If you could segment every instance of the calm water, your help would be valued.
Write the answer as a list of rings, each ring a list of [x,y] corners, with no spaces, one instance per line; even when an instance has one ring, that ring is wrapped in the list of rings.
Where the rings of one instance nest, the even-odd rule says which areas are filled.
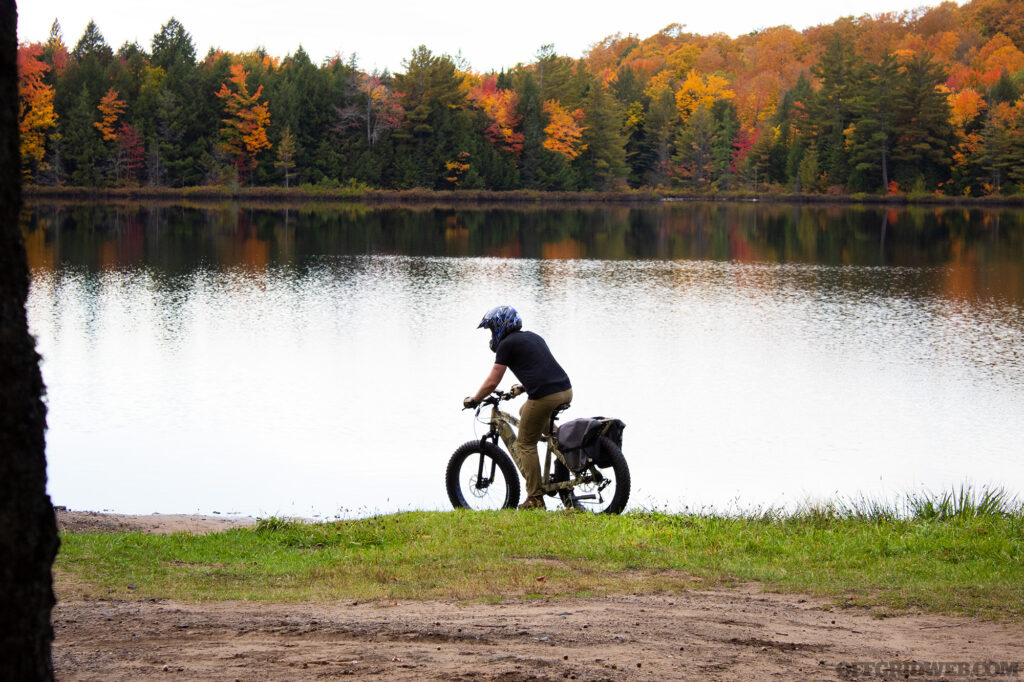
[[[745,509],[842,496],[886,497],[964,483],[1001,485],[1019,494],[1024,487],[1024,213],[674,204],[666,207],[546,210],[328,209],[323,210],[39,205],[26,212],[24,230],[33,279],[28,309],[48,388],[50,492],[56,505],[127,512],[204,512],[328,516],[449,507],[442,482],[446,460],[456,446],[482,432],[460,400],[478,387],[494,359],[476,322],[489,307],[508,302],[521,310],[526,327],[542,333],[573,380],[576,401],[568,416],[616,415],[627,423],[624,450],[633,472],[632,507]]]

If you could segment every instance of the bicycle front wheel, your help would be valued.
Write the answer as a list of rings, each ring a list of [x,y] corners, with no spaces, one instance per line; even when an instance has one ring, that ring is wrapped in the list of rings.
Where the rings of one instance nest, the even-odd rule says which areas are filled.
[[[520,495],[520,484],[517,471],[510,457],[498,447],[490,443],[481,441],[469,441],[458,448],[450,458],[446,473],[446,486],[449,498],[454,508],[463,508],[475,510],[491,510],[517,507]]]
[[[559,495],[565,507],[594,513],[615,514],[621,513],[625,508],[630,494],[631,480],[627,463],[619,447],[605,436],[600,436],[601,462],[608,465],[601,469],[595,463],[590,464],[582,475],[585,480],[569,490],[558,490]],[[561,462],[556,460],[552,476],[554,483],[569,480],[569,471]]]

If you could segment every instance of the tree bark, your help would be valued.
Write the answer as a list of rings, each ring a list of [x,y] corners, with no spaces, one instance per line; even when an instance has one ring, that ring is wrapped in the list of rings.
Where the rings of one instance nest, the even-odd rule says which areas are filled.
[[[52,629],[49,616],[54,602],[51,569],[58,545],[54,512],[46,492],[44,388],[33,338],[29,335],[25,306],[29,284],[29,275],[19,222],[20,200],[20,157],[18,131],[17,46],[16,30],[17,12],[14,0],[0,0],[0,680],[52,680],[53,674],[51,657]]]

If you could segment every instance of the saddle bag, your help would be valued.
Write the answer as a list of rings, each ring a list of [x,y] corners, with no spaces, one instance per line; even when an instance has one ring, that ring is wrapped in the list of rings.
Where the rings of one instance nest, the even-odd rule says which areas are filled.
[[[558,446],[571,470],[575,473],[579,473],[592,463],[596,464],[600,469],[611,465],[601,446],[600,436],[606,436],[621,449],[622,433],[625,425],[621,420],[596,417],[594,418],[582,418],[566,422],[557,428],[556,435]]]

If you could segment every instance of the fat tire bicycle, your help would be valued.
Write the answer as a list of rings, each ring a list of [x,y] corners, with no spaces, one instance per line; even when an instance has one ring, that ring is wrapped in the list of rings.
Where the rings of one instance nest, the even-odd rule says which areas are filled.
[[[499,408],[500,402],[510,400],[520,394],[515,385],[510,392],[495,391],[476,407],[475,416],[479,421],[481,411],[488,405],[491,409],[489,419],[484,422],[490,429],[480,439],[468,441],[457,448],[448,461],[445,478],[448,496],[453,507],[476,510],[514,508],[519,504],[521,489],[517,468],[508,452],[513,452],[519,419]],[[548,496],[557,496],[566,508],[608,514],[621,514],[627,503],[630,491],[630,475],[627,463],[618,445],[605,435],[598,436],[599,456],[579,468],[571,467],[565,454],[559,448],[555,426],[559,413],[568,408],[568,403],[557,407],[552,414],[544,440],[547,447],[545,461],[542,471],[542,491]],[[499,438],[508,451],[499,447]]]

